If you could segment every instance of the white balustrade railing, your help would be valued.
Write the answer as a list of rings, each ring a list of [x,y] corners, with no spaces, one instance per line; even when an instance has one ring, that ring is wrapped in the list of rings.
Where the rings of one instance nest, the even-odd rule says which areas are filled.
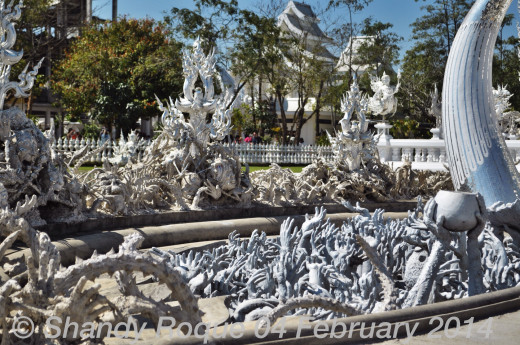
[[[328,161],[332,161],[334,157],[331,146],[307,145],[254,144],[249,143],[233,144],[224,143],[223,145],[239,156],[241,163],[256,164],[266,164],[275,163],[283,165],[288,164],[307,165],[320,157]],[[386,141],[380,141],[378,145],[381,159],[396,168],[406,161],[411,161],[414,168],[428,170],[444,170],[447,160],[444,140],[410,139],[391,139]],[[77,140],[58,139],[53,146],[58,152],[75,152],[89,145],[89,152],[102,146],[101,140],[81,139]],[[105,150],[90,158],[90,163],[102,163],[104,159],[113,157],[113,148],[119,144],[115,141],[110,141]],[[520,140],[505,140],[515,162],[520,160]],[[139,156],[142,157],[144,150],[150,143],[148,140],[139,152]]]
[[[390,152],[390,156],[382,157],[381,158],[386,161],[392,161],[396,162],[400,161],[421,162],[447,162],[445,145],[444,140],[411,139],[391,139],[391,140],[377,144],[381,153],[385,148],[387,152]]]
[[[333,153],[330,146],[308,145],[291,145],[269,144],[257,144],[243,143],[241,144],[224,144],[224,146],[233,151],[235,155],[239,156],[241,162],[251,164],[268,164],[272,163],[283,164],[309,164],[320,157],[328,161],[333,160]]]

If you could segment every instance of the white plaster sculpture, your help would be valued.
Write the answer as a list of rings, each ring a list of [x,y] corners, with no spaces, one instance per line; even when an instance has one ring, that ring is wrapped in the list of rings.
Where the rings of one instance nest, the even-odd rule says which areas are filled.
[[[493,88],[493,94],[495,107],[495,111],[497,116],[497,119],[500,119],[511,106],[509,99],[513,96],[507,89],[507,88],[502,85],[500,85],[496,88],[497,89]]]
[[[159,109],[163,112],[162,121],[166,129],[172,132],[175,139],[179,139],[181,135],[189,135],[194,141],[191,151],[193,155],[202,155],[211,139],[219,141],[224,139],[229,133],[231,129],[231,111],[235,104],[230,108],[226,108],[234,93],[234,82],[232,78],[228,78],[233,84],[225,85],[221,77],[217,78],[220,84],[223,94],[217,97],[214,92],[213,76],[217,73],[214,52],[206,56],[202,51],[201,43],[199,39],[194,42],[192,53],[184,51],[183,66],[185,79],[183,88],[184,96],[177,100],[174,105],[172,99],[166,108],[158,98]],[[194,87],[198,77],[202,82],[204,90],[199,87]],[[210,124],[206,124],[206,115],[213,113]],[[189,114],[189,121],[185,122],[182,112]]]
[[[432,102],[431,106],[428,112],[429,115],[435,118],[436,123],[435,128],[430,130],[433,135],[433,139],[443,139],[442,116],[442,101],[439,97],[438,89],[436,83],[434,90],[430,95]]]
[[[344,96],[341,102],[341,110],[345,115],[339,122],[341,126],[341,131],[336,132],[336,137],[328,135],[337,161],[345,161],[350,171],[354,171],[360,169],[362,159],[370,159],[370,145],[374,145],[372,141],[373,134],[368,131],[368,121],[366,117],[369,102],[368,98],[361,93],[355,77],[349,91]],[[354,122],[354,113],[358,118]]]
[[[15,343],[19,340],[16,335],[9,332],[16,317],[22,316],[30,318],[34,324],[34,332],[30,339],[33,343],[74,344],[81,340],[81,333],[68,332],[65,338],[63,328],[66,324],[61,322],[60,337],[50,340],[44,333],[44,326],[48,318],[53,316],[79,323],[126,322],[130,315],[140,314],[157,322],[160,316],[173,317],[190,323],[194,326],[201,322],[201,316],[195,298],[178,273],[167,262],[141,253],[137,250],[144,238],[138,234],[128,236],[120,247],[117,253],[112,251],[103,255],[94,254],[88,260],[78,260],[75,264],[65,268],[60,263],[60,254],[46,233],[35,231],[24,218],[26,212],[36,205],[34,199],[14,210],[5,205],[0,214],[0,235],[6,237],[0,246],[0,257],[3,273],[0,279],[0,315],[3,321],[2,342],[6,344]],[[137,288],[135,277],[136,271],[146,277],[151,275],[166,286],[171,292],[171,298],[178,301],[183,308],[179,311],[161,301],[156,301],[142,294]],[[113,276],[119,285],[122,295],[108,297],[100,292],[101,286],[95,280],[103,275]],[[16,239],[23,242],[30,249],[31,254],[17,262],[6,260],[4,255]],[[0,201],[5,204],[6,201],[3,197]]]
[[[165,106],[158,98],[159,109],[163,112],[162,116],[163,132],[141,153],[144,142],[136,137],[135,133],[130,133],[127,140],[121,139],[114,151],[114,157],[109,159],[102,168],[95,169],[79,178],[88,186],[86,201],[87,206],[100,212],[111,214],[122,214],[149,213],[172,209],[197,209],[203,206],[236,205],[247,207],[251,204],[252,189],[246,173],[242,174],[239,159],[219,142],[224,139],[231,129],[231,110],[240,100],[239,96],[232,102],[235,92],[233,79],[226,73],[217,73],[213,54],[206,56],[202,51],[199,41],[195,41],[193,52],[185,51],[183,62],[185,80],[184,85],[184,96],[175,102],[171,98]],[[223,93],[215,96],[214,87],[214,79],[215,75]],[[204,90],[194,86],[199,78],[202,82]],[[211,114],[211,123],[206,123],[207,114]],[[189,120],[185,118],[183,112],[188,114]]]
[[[514,286],[520,282],[520,255],[511,241],[497,238],[486,223],[487,212],[482,197],[465,193],[462,198],[472,198],[476,202],[458,204],[458,213],[472,212],[477,222],[470,226],[459,219],[456,214],[443,212],[436,200],[444,197],[432,199],[425,206],[419,201],[417,209],[404,220],[384,220],[382,210],[377,210],[372,214],[365,209],[345,203],[346,207],[360,215],[348,220],[339,228],[325,220],[326,211],[317,209],[313,216],[308,216],[299,230],[290,218],[283,222],[278,239],[272,239],[255,230],[248,240],[240,240],[236,233],[231,233],[227,244],[202,253],[192,252],[180,254],[155,248],[152,253],[171,261],[193,293],[202,297],[231,295],[230,312],[234,321],[252,321],[267,315],[272,321],[288,313],[294,315],[310,314],[317,319],[324,319],[390,310],[464,297]],[[445,226],[454,227],[459,231],[451,231]]]
[[[33,85],[38,69],[41,65],[42,61],[37,64],[32,72],[27,72],[28,65],[19,77],[20,81],[16,82],[9,81],[11,67],[22,58],[23,52],[18,52],[11,49],[15,45],[16,35],[13,21],[19,20],[21,13],[22,1],[13,7],[13,2],[6,6],[3,0],[0,5],[1,36],[0,56],[0,180],[7,194],[7,203],[13,207],[35,197],[36,205],[26,217],[33,225],[44,224],[45,220],[40,217],[40,209],[45,209],[43,216],[47,219],[80,219],[83,212],[87,211],[82,200],[83,187],[67,170],[67,166],[63,161],[51,148],[50,141],[22,111],[16,107],[3,110],[3,103],[8,92],[13,92],[15,97],[28,97],[27,93]]]
[[[499,131],[491,81],[492,60],[495,42],[503,19],[512,0],[477,0],[463,22],[454,40],[447,64],[443,93],[443,120],[445,131],[447,154],[454,186],[457,190],[481,193],[489,207],[489,219],[495,228],[508,233],[516,244],[520,245],[520,201],[520,177],[502,135]],[[502,101],[497,110],[502,111],[505,106]]]
[[[400,85],[400,72],[398,75],[398,84],[394,87],[390,85],[390,77],[384,71],[383,74],[379,79],[377,76],[371,76],[371,87],[374,94],[369,100],[369,107],[374,115],[381,115],[383,119],[383,122],[385,122],[385,116],[390,114],[394,114],[397,109],[397,100],[394,95],[399,91]]]
[[[491,78],[492,61],[496,39],[503,19],[512,0],[477,0],[461,25],[452,45],[445,72],[443,90],[443,121],[447,155],[454,185],[457,190],[477,192],[481,193],[489,206],[497,202],[513,203],[520,196],[520,178],[504,140],[497,127],[495,104],[493,102]]]
[[[251,173],[250,177],[254,192],[254,201],[275,206],[340,202],[345,200],[385,202],[390,200],[414,198],[418,195],[433,196],[441,189],[452,190],[453,186],[448,172],[413,171],[409,162],[394,171],[387,165],[380,162],[374,153],[367,161],[362,160],[362,168],[352,172],[347,165],[342,162],[327,162],[320,159],[305,167],[301,173],[295,174],[289,169],[283,169],[274,162],[269,170],[259,170]]]
[[[162,153],[162,166],[171,176],[176,175],[177,182],[182,185],[183,197],[191,203],[191,208],[198,209],[203,199],[205,204],[233,202],[245,206],[251,205],[251,187],[248,183],[247,172],[242,178],[240,160],[229,150],[218,143],[228,135],[231,129],[231,110],[241,101],[239,96],[233,101],[235,90],[234,80],[225,72],[217,73],[213,52],[206,56],[202,50],[200,41],[196,40],[193,46],[193,52],[184,51],[183,65],[185,80],[183,89],[185,95],[173,103],[172,98],[165,106],[158,98],[159,109],[163,111],[162,120],[164,127],[163,132],[149,149],[148,156],[157,154],[159,150],[163,151],[168,148],[167,152]],[[214,74],[223,93],[217,96],[214,92]],[[194,86],[199,77],[205,90]],[[210,123],[205,122],[208,114],[212,114]],[[185,119],[183,113],[189,113],[189,121]]]
[[[391,160],[391,156],[390,141],[392,138],[389,131],[393,126],[386,122],[385,117],[390,114],[394,114],[397,109],[398,102],[394,95],[399,91],[400,83],[400,71],[398,74],[398,84],[394,87],[390,85],[390,77],[384,72],[381,78],[375,76],[371,76],[371,87],[375,94],[369,99],[369,108],[373,115],[382,116],[382,121],[373,126],[377,129],[378,142],[384,143],[383,148],[380,153],[381,160],[386,161]]]
[[[23,51],[14,51],[12,49],[16,41],[16,33],[13,21],[17,21],[21,15],[21,9],[23,6],[23,0],[13,7],[13,0],[6,7],[4,1],[1,2],[0,7],[2,21],[1,26],[0,60],[0,110],[3,110],[5,98],[8,92],[14,92],[15,97],[28,97],[27,91],[31,89],[34,84],[38,70],[41,66],[43,59],[36,65],[32,71],[28,72],[28,64],[19,76],[19,82],[9,81],[11,66],[15,64],[21,60],[23,56]]]
[[[146,142],[143,138],[139,138],[136,132],[133,129],[128,135],[127,139],[126,141],[122,132],[119,140],[118,145],[113,147],[113,157],[109,158],[111,164],[120,166],[125,165],[129,163],[137,163],[138,159],[139,151],[143,150],[146,146]]]
[[[516,139],[516,122],[520,117],[520,113],[516,111],[508,111],[511,107],[509,100],[513,95],[503,86],[498,86],[497,89],[493,89],[493,94],[498,126],[500,130],[504,135],[508,135],[510,139]]]

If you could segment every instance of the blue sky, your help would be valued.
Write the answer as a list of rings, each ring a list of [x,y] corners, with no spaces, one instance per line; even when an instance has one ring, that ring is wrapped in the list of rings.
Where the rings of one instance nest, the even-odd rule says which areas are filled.
[[[383,22],[391,22],[394,26],[392,30],[404,38],[401,44],[401,57],[411,45],[410,39],[411,35],[411,30],[410,25],[415,19],[424,14],[420,7],[431,2],[430,0],[423,1],[405,0],[374,0],[371,4],[361,12],[357,14],[354,20],[359,23],[365,18],[371,16]],[[125,14],[131,17],[140,18],[151,17],[159,20],[164,17],[164,12],[169,12],[172,7],[187,8],[193,8],[193,1],[189,0],[118,0],[118,11],[120,15]],[[94,14],[103,18],[111,18],[111,0],[93,0]],[[238,0],[240,7],[247,9],[255,9],[257,5],[261,0]],[[299,0],[305,2],[316,8],[323,8],[328,1],[310,0],[305,1]],[[516,6],[515,0],[508,11],[514,14],[517,22],[520,18]],[[507,36],[516,35],[516,21],[512,26],[506,33]],[[320,26],[324,29],[326,28],[325,19]],[[342,15],[339,9],[337,15]]]

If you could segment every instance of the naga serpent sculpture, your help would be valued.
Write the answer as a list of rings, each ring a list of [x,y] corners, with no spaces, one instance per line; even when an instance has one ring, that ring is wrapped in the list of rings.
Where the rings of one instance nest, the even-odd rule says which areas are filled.
[[[513,0],[476,0],[458,31],[453,43],[449,56],[444,77],[443,100],[443,119],[448,160],[454,185],[457,190],[464,191],[478,192],[483,195],[486,205],[490,206],[498,202],[512,203],[520,197],[520,177],[514,165],[503,138],[498,132],[496,113],[494,107],[492,91],[492,62],[495,43],[502,21],[510,5]]]

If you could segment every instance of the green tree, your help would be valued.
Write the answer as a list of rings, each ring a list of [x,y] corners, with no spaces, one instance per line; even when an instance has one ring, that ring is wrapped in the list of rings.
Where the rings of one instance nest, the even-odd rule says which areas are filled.
[[[276,131],[278,120],[275,112],[271,110],[272,103],[267,100],[258,101],[257,107],[253,108],[248,104],[244,103],[238,108],[233,109],[232,125],[239,132],[245,132],[246,134],[250,134],[256,131],[262,136],[268,135],[271,136],[276,133]],[[254,116],[255,120],[252,120]]]
[[[403,38],[390,30],[394,25],[390,23],[384,23],[369,17],[364,20],[362,24],[361,35],[373,37],[373,40],[365,40],[361,43],[357,52],[358,56],[354,60],[354,64],[361,65],[369,65],[368,73],[374,73],[379,76],[384,72],[390,75],[395,74],[393,66],[399,62],[399,43]]]
[[[265,69],[268,65],[267,60],[274,57],[270,53],[272,47],[278,45],[280,38],[280,29],[276,26],[276,18],[263,16],[248,10],[241,10],[238,6],[238,2],[234,0],[227,1],[217,0],[195,0],[195,10],[175,8],[171,9],[171,15],[166,17],[166,21],[174,33],[182,39],[193,40],[199,36],[203,41],[203,46],[207,50],[217,47],[218,60],[223,67],[231,64],[231,70],[237,81],[235,96],[237,96],[244,86],[258,78],[261,83]],[[252,94],[254,106],[255,95]],[[260,87],[259,94],[263,91]]]
[[[319,113],[322,106],[322,100],[326,82],[333,76],[334,66],[330,62],[322,58],[322,51],[324,48],[322,44],[315,45],[313,49],[309,51],[309,45],[305,36],[299,37],[295,35],[289,48],[284,56],[284,63],[287,69],[284,73],[287,77],[289,90],[291,90],[297,99],[297,108],[294,112],[292,130],[295,130],[295,142],[299,142],[302,128],[305,123],[314,116],[319,119]],[[314,111],[307,117],[305,117],[305,109],[312,97],[316,101]],[[283,108],[283,102],[278,105]]]
[[[518,77],[520,70],[520,62],[519,53],[520,43],[518,37],[512,36],[508,37],[504,37],[504,29],[512,24],[514,17],[512,14],[507,15],[502,23],[502,26],[497,39],[495,53],[493,61],[493,72],[492,74],[494,87],[501,86],[507,87],[508,91],[512,93],[510,100],[511,105],[514,110],[520,110],[520,81]]]
[[[450,49],[457,31],[471,6],[470,2],[466,0],[434,0],[421,8],[426,13],[412,24],[414,45],[406,53],[403,59],[402,70],[402,78],[400,98],[406,114],[423,121],[434,121],[427,115],[431,104],[430,94],[436,84],[441,91],[445,67]],[[414,0],[417,2],[426,0]]]
[[[282,144],[288,144],[288,122],[287,115],[285,112],[285,98],[290,90],[290,85],[289,80],[291,73],[289,66],[286,63],[284,59],[284,52],[288,45],[281,45],[279,48],[274,46],[270,47],[268,53],[269,58],[266,59],[266,65],[263,73],[269,84],[269,92],[274,95],[275,101],[279,107],[282,133]]]
[[[177,35],[177,39],[181,41],[187,39],[194,40],[198,37],[204,42],[206,50],[216,46],[221,46],[221,42],[227,40],[231,35],[239,15],[238,0],[232,0],[228,1],[220,0],[194,0],[195,9],[179,8],[175,7],[171,9],[171,15],[165,17],[165,21],[171,28],[173,33]]]
[[[148,117],[157,114],[155,107],[155,93],[159,98],[177,97],[182,89],[182,76],[181,45],[168,37],[168,33],[163,26],[149,19],[141,20],[123,18],[117,22],[85,28],[82,36],[75,41],[67,52],[65,58],[55,67],[52,77],[54,91],[59,95],[62,107],[72,116],[87,114],[107,127],[115,126],[122,129],[125,133],[129,131],[139,116]]]
[[[348,38],[349,42],[353,42],[353,39],[355,35],[355,24],[353,20],[353,15],[358,12],[364,9],[368,5],[373,1],[371,0],[329,0],[328,9],[335,8],[344,8],[347,10],[348,18],[348,22],[340,27],[339,30],[340,31],[348,32]],[[353,62],[353,49],[350,49],[350,55],[348,59],[348,66],[349,70],[348,77],[348,84],[352,81],[353,72],[352,68]]]
[[[270,60],[276,61],[280,61],[281,57],[276,51],[284,42],[280,29],[276,24],[275,18],[264,17],[250,11],[242,10],[237,21],[237,27],[233,35],[235,42],[228,52],[232,62],[231,70],[235,76],[241,80],[239,87],[243,86],[247,83],[253,84],[255,80],[258,80],[258,100],[262,99],[262,85],[266,78],[265,74],[270,65]],[[253,101],[252,104],[254,105],[255,96],[252,92]]]

